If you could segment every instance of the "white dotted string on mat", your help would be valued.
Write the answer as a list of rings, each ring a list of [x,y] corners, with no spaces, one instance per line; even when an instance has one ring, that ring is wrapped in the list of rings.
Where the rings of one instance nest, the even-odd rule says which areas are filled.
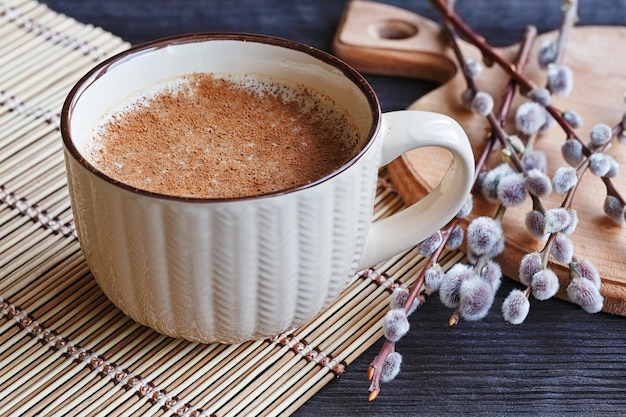
[[[53,217],[44,209],[39,208],[36,204],[29,203],[25,198],[21,198],[14,193],[7,190],[4,185],[0,185],[0,201],[11,208],[18,210],[21,214],[26,216],[36,223],[38,223],[44,227],[51,230],[56,233],[67,237],[71,237],[77,240],[77,233],[73,223],[63,223],[57,216]]]
[[[2,315],[15,321],[23,330],[32,335],[42,343],[47,345],[73,359],[82,362],[102,376],[133,390],[142,397],[146,398],[150,403],[155,404],[181,417],[211,417],[210,413],[183,401],[173,396],[163,389],[158,389],[154,384],[107,360],[101,356],[77,345],[51,330],[44,327],[30,317],[26,311],[0,297],[0,311]]]
[[[60,118],[60,114],[36,105],[30,105],[24,102],[4,91],[0,91],[0,105],[6,107],[10,112],[14,112],[26,116],[30,116],[43,119],[46,123],[54,125],[56,129],[59,129]]]
[[[348,365],[343,361],[338,361],[330,355],[325,353],[318,348],[310,346],[304,339],[300,340],[297,336],[290,334],[281,334],[269,339],[270,342],[289,347],[293,352],[298,354],[309,362],[314,362],[323,367],[327,367],[337,378],[342,375]]]
[[[8,21],[13,23],[27,32],[29,32],[41,37],[55,44],[73,49],[95,61],[99,61],[105,58],[105,53],[101,51],[98,47],[93,46],[82,40],[63,34],[45,26],[22,14],[13,8],[5,4],[0,4],[0,16],[4,16]]]
[[[361,273],[359,277],[369,279],[376,284],[385,288],[391,291],[393,291],[401,285],[396,282],[386,273],[373,268],[368,268]]]

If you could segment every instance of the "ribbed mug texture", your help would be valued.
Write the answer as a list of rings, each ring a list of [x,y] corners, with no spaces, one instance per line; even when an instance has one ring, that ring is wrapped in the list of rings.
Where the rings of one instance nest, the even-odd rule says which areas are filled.
[[[315,186],[277,196],[205,204],[173,200],[159,200],[119,188],[94,175],[72,158],[67,157],[72,200],[80,240],[93,275],[102,289],[114,304],[135,320],[165,334],[197,341],[234,343],[242,340],[264,338],[305,323],[337,297],[354,273],[363,251],[372,213],[379,152],[374,149],[341,174]]]

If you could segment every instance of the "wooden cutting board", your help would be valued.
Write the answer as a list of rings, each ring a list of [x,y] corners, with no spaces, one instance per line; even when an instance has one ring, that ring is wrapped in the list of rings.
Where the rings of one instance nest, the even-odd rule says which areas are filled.
[[[437,24],[416,14],[393,6],[361,0],[348,3],[333,43],[334,53],[363,73],[409,77],[439,82],[441,86],[413,103],[409,108],[439,112],[454,118],[466,129],[476,155],[482,148],[487,127],[485,119],[466,110],[460,103],[460,94],[466,86],[451,52],[443,42]],[[626,44],[626,27],[575,27],[570,36],[565,61],[574,70],[574,90],[571,96],[554,98],[552,103],[562,110],[573,109],[583,117],[584,124],[578,132],[585,141],[592,126],[600,122],[614,125],[620,120],[625,109],[626,75],[623,59],[623,49]],[[601,291],[605,298],[603,311],[626,316],[626,226],[620,227],[604,216],[602,207],[606,192],[601,180],[587,172],[579,187],[573,205],[581,220],[577,229],[571,236],[577,257],[591,260],[600,271],[603,281]],[[409,204],[419,199],[440,180],[450,161],[449,153],[434,149],[409,152],[389,165],[390,178],[404,201]],[[521,256],[544,246],[530,237],[524,226],[524,216],[531,208],[530,198],[520,206],[508,209],[503,220],[507,240],[505,252],[499,257],[505,275],[516,280]],[[559,148],[566,136],[556,124],[539,139],[536,147],[547,154],[549,175],[564,164]],[[496,66],[487,69],[477,80],[480,89],[490,92],[496,100],[509,78]],[[553,32],[539,35],[525,74],[539,86],[545,85],[545,74],[536,64],[536,51],[544,39],[555,39]],[[608,152],[620,163],[622,171],[614,183],[622,196],[626,196],[626,144],[615,143]],[[497,206],[476,197],[474,215],[494,215]],[[567,299],[565,290],[569,273],[565,265],[552,265],[561,280],[560,298]],[[461,44],[465,55],[481,61],[481,56],[476,48],[468,44]],[[547,209],[561,205],[562,196],[554,194],[543,202]],[[517,45],[498,50],[512,61],[517,51]],[[524,99],[517,97],[513,109]],[[514,126],[510,119],[507,126]]]

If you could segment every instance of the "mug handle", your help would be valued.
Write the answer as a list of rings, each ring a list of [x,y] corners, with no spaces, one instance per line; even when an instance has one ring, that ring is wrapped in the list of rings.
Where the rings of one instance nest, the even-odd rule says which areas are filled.
[[[474,174],[474,156],[467,135],[456,121],[442,114],[421,111],[405,110],[383,113],[381,122],[382,148],[381,166],[385,165],[404,153],[417,148],[429,146],[444,148],[452,153],[453,159],[446,173],[438,186],[417,202],[401,211],[383,219],[373,222],[368,234],[364,253],[357,270],[362,270],[414,246],[441,228],[457,214],[469,193],[472,185]]]

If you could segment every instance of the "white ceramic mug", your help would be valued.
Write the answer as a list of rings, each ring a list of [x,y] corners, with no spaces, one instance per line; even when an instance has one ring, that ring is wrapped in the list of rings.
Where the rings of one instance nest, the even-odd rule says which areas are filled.
[[[133,319],[167,335],[196,341],[233,343],[269,337],[305,323],[333,301],[355,273],[417,244],[445,224],[457,213],[469,191],[473,174],[473,156],[467,137],[456,122],[445,116],[427,112],[404,111],[382,114],[373,89],[355,70],[331,55],[295,42],[266,36],[216,33],[178,36],[134,47],[98,65],[79,81],[68,96],[62,111],[61,127],[72,207],[82,250],[95,279],[112,302]],[[367,141],[358,154],[334,172],[308,185],[260,196],[221,200],[181,198],[138,190],[107,177],[83,157],[83,145],[102,116],[131,93],[165,79],[194,72],[259,73],[302,83],[329,96],[347,111]],[[424,146],[446,147],[455,157],[440,185],[416,204],[388,218],[371,223],[379,167],[407,151]]]

